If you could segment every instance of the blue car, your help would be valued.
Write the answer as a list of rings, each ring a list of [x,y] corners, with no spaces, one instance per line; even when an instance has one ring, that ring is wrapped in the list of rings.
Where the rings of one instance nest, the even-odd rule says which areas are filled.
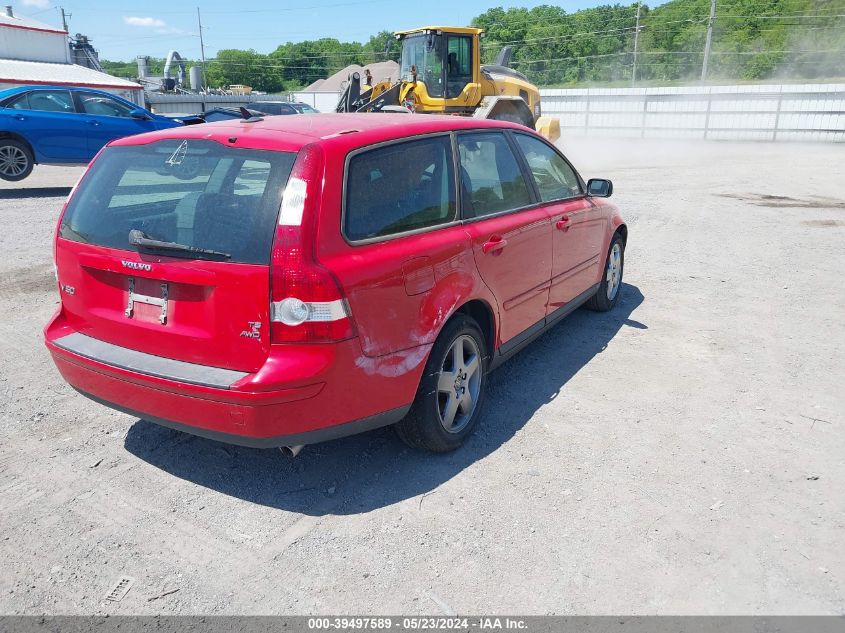
[[[116,138],[183,125],[180,120],[157,115],[128,101],[109,93],[93,89],[55,86],[29,86],[0,91],[0,178],[10,181],[20,181],[30,174],[35,164],[87,164],[106,143]]]

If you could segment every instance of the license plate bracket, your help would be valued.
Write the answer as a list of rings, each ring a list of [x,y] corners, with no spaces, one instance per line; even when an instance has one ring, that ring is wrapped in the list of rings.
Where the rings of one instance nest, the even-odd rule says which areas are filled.
[[[168,283],[160,283],[161,297],[155,297],[148,295],[140,294],[135,292],[135,279],[131,277],[128,280],[128,300],[125,314],[128,319],[133,317],[135,303],[140,303],[160,307],[159,321],[162,325],[166,324],[168,308]]]

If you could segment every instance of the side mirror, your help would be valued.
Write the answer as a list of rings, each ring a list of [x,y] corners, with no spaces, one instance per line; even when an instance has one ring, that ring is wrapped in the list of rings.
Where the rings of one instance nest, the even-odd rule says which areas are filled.
[[[129,114],[131,118],[142,120],[152,120],[148,112],[142,109],[138,108],[139,109],[132,110]]]
[[[587,184],[587,191],[589,196],[598,197],[610,197],[613,192],[613,186],[612,181],[605,179],[590,179]]]

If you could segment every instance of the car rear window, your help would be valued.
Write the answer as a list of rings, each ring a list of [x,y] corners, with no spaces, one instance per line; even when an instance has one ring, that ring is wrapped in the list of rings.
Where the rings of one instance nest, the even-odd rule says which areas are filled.
[[[145,250],[130,244],[129,233],[133,230],[141,230],[148,238],[228,254],[227,261],[258,264],[268,264],[282,194],[295,158],[295,153],[230,148],[213,141],[178,139],[142,145],[107,148],[91,167],[64,214],[59,233],[62,238],[122,250]],[[202,256],[183,251],[167,251],[167,255],[182,257]]]
[[[449,135],[397,143],[364,152],[353,156],[349,163],[346,184],[346,202],[344,212],[344,233],[349,240],[365,240],[425,228],[453,221],[456,216],[456,197],[451,145]]]

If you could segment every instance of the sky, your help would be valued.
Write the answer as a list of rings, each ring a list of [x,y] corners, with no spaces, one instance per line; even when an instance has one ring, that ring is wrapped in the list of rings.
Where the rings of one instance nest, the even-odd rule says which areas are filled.
[[[425,0],[300,0],[237,2],[218,0],[203,0],[199,6],[201,12],[206,58],[213,58],[218,50],[228,48],[253,49],[266,54],[283,42],[331,37],[344,41],[366,41],[371,35],[383,30],[393,31],[428,25],[466,25],[477,15],[494,6],[513,6],[530,7],[542,4],[558,4],[569,12],[606,3],[599,0],[566,0],[559,2],[536,0]],[[129,61],[140,55],[164,58],[170,50],[176,50],[183,58],[198,59],[200,55],[196,5],[163,0],[145,0],[141,2],[109,2],[101,0],[20,0],[13,5],[17,13],[61,28],[60,6],[70,15],[69,32],[87,34],[102,59]]]

